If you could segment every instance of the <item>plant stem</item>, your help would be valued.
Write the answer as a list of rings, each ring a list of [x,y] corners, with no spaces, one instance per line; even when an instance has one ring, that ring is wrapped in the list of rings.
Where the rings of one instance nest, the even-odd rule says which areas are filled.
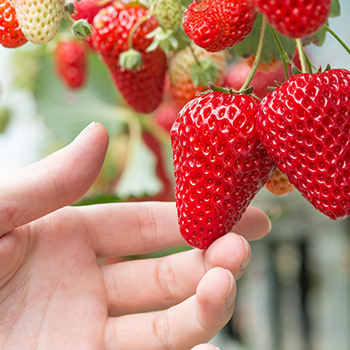
[[[303,73],[307,73],[308,71],[306,60],[304,54],[303,46],[302,43],[301,39],[296,39],[296,42],[298,51],[301,64],[302,70]]]
[[[262,53],[264,41],[266,30],[266,20],[264,16],[262,16],[261,30],[259,40],[258,46],[255,58],[254,63],[250,72],[250,73],[245,82],[240,90],[241,91],[245,90],[248,88],[252,81],[259,65]]]
[[[129,33],[128,40],[128,50],[133,49],[132,40],[134,35],[137,28],[141,25],[147,20],[149,16],[147,15],[144,16],[138,20],[131,29]]]
[[[196,55],[195,54],[195,53],[190,43],[189,42],[188,46],[193,56],[195,61],[196,61],[196,63],[200,68],[201,64]]]
[[[350,49],[340,37],[329,27],[325,24],[323,26],[327,32],[328,31],[340,44],[348,53],[349,55],[350,53]]]
[[[289,77],[289,75],[287,66],[287,62],[285,56],[285,51],[282,46],[281,42],[278,37],[275,30],[274,29],[269,23],[268,25],[271,31],[275,41],[278,47],[281,57],[283,64],[285,76],[286,81]]]
[[[168,132],[166,131],[154,121],[154,119],[147,115],[139,115],[139,120],[142,128],[144,129],[154,136],[159,142],[165,146],[169,146],[170,144],[170,137]]]

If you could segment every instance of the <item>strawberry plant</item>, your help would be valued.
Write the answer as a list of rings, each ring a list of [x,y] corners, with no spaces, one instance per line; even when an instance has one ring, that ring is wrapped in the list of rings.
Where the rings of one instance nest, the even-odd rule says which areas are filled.
[[[154,199],[176,201],[181,232],[190,246],[206,249],[216,239],[234,228],[250,203],[260,191],[270,191],[277,196],[297,191],[319,211],[335,221],[350,216],[349,180],[350,144],[349,100],[350,72],[344,68],[318,67],[319,63],[312,56],[312,45],[323,46],[328,35],[350,54],[350,49],[330,25],[328,19],[340,16],[339,0],[312,0],[308,1],[256,0],[154,0],[143,2],[76,0],[69,2],[58,0],[51,1],[50,12],[46,1],[5,0],[0,2],[0,45],[25,54],[26,60],[20,61],[21,82],[28,76],[27,86],[34,90],[39,112],[62,144],[67,143],[87,124],[93,120],[101,121],[110,131],[111,143],[104,167],[95,184],[83,200],[90,201],[94,198],[105,201]],[[24,45],[29,41],[35,45]]]

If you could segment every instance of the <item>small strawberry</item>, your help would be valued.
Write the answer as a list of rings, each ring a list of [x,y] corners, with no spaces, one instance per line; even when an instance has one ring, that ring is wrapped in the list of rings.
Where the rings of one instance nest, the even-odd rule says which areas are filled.
[[[310,35],[316,32],[324,23],[327,19],[330,12],[330,8],[331,0],[312,0],[308,1],[302,0],[289,1],[281,0],[253,0],[257,8],[262,14],[266,16],[268,22],[278,31],[285,36],[293,38],[302,38]]]
[[[276,86],[276,81],[281,82],[285,82],[285,75],[284,70],[282,65],[278,70],[268,73],[257,71],[250,85],[254,87],[254,94],[258,97],[262,99],[270,92],[269,87]],[[240,90],[247,78],[251,70],[251,67],[243,61],[239,61],[230,65],[227,71],[225,79],[225,86],[232,88],[236,90]]]
[[[84,45],[78,41],[73,39],[74,40],[63,40],[59,42],[56,49],[54,53],[55,67],[57,74],[67,86],[73,89],[81,88],[85,84],[86,80],[87,72],[87,64],[86,53]]]
[[[182,23],[183,13],[182,8],[182,4],[180,0],[151,0],[150,5],[154,16],[159,25],[165,30],[176,30]]]
[[[162,103],[157,109],[154,113],[154,119],[157,124],[162,127],[165,131],[170,132],[172,126],[180,110],[178,106],[176,105],[174,101],[170,100],[166,100],[162,102]]]
[[[82,1],[73,0],[73,1],[75,8],[75,13],[73,13],[71,17],[76,21],[83,19],[84,19],[90,24],[92,24],[94,18],[101,9],[108,6],[110,2],[106,1],[90,0],[80,0]]]
[[[170,94],[180,109],[188,102],[196,97],[196,94],[208,90],[208,81],[218,86],[222,85],[224,81],[226,72],[226,57],[223,52],[217,53],[210,53],[205,50],[200,48],[196,45],[192,45],[192,50],[188,47],[185,49],[180,51],[173,56],[170,61],[168,71],[170,86]],[[198,66],[198,63],[195,58],[202,64],[210,61],[215,65],[222,69],[215,69],[213,76],[215,79],[211,80],[209,79],[202,83],[194,83],[191,72],[191,68]]]
[[[265,185],[265,188],[270,192],[278,196],[285,195],[286,195],[294,191],[295,187],[291,184],[287,176],[283,173],[277,168],[273,174],[271,176]]]
[[[257,119],[257,128],[261,142],[272,159],[281,171],[287,175],[290,181],[314,207],[332,219],[337,220],[342,219],[350,215],[350,97],[350,72],[344,69],[335,69],[321,73],[296,75],[290,78],[281,86],[267,96],[261,103]]]
[[[16,13],[12,0],[0,0],[0,44],[6,48],[16,48],[21,46],[25,44],[27,40],[22,31],[20,27],[18,22]]]
[[[184,29],[188,36],[192,39],[194,43],[210,52],[216,52],[224,50],[237,44],[247,37],[252,29],[257,16],[257,12],[253,4],[252,0],[194,0],[187,8],[184,15],[183,24]]]
[[[274,170],[275,166],[260,143],[256,129],[255,122],[259,103],[255,98],[246,95],[214,91],[198,97],[188,103],[180,112],[171,130],[174,170],[176,185],[176,200],[180,230],[181,234],[190,245],[205,250],[213,241],[230,231],[239,220],[256,194],[264,185]]]
[[[162,101],[164,90],[164,82],[167,64],[166,54],[159,48],[147,53],[146,50],[152,42],[152,39],[146,38],[147,34],[154,30],[158,25],[153,17],[147,18],[141,25],[139,21],[143,20],[148,13],[146,8],[140,5],[124,5],[120,3],[116,3],[103,9],[96,15],[93,24],[92,42],[95,49],[99,54],[109,70],[111,77],[119,91],[126,101],[132,108],[141,113],[150,113],[156,109]],[[137,70],[124,69],[120,66],[119,62],[121,54],[129,50],[128,39],[130,32],[137,22],[140,24],[136,28],[132,38],[132,49],[140,53],[143,64]]]
[[[35,44],[44,44],[49,42],[55,37],[64,15],[65,11],[65,0],[45,0],[37,1],[17,0],[13,0],[15,5],[18,21],[24,34],[28,41],[30,41]]]

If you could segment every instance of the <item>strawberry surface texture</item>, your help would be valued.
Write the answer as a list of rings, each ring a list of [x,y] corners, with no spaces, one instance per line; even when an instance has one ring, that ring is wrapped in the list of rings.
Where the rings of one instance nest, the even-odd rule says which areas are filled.
[[[197,97],[188,103],[180,112],[171,130],[174,170],[176,185],[176,201],[178,213],[180,231],[189,245],[205,250],[213,241],[230,231],[239,220],[254,197],[267,181],[274,170],[275,166],[261,145],[256,129],[255,122],[259,103],[255,98],[241,94],[234,94],[214,91]]]
[[[22,31],[19,25],[15,9],[11,0],[1,0],[0,3],[0,44],[7,48],[16,48],[21,46],[28,42]]]
[[[350,215],[350,90],[350,72],[344,69],[335,69],[321,73],[296,75],[290,78],[280,87],[264,98],[260,105],[257,120],[257,127],[260,140],[268,153],[280,170],[286,174],[290,181],[313,206],[331,219],[336,220],[342,219]]]
[[[94,48],[99,54],[109,70],[111,77],[117,88],[128,104],[135,110],[141,113],[150,113],[156,109],[160,104],[162,100],[164,92],[164,84],[167,65],[167,59],[165,53],[159,48],[150,52],[146,52],[147,47],[152,43],[152,39],[145,37],[158,26],[154,17],[150,17],[137,27],[133,36],[132,41],[133,49],[141,53],[143,64],[139,69],[135,70],[122,69],[119,63],[120,54],[128,50],[128,37],[131,30],[136,23],[142,18],[148,14],[147,9],[140,5],[125,5],[116,3],[101,10],[95,17],[93,24],[92,44]]]
[[[194,0],[187,8],[184,15],[183,24],[184,29],[187,35],[192,39],[194,43],[210,52],[217,52],[236,45],[248,36],[252,29],[257,16],[257,12],[253,4],[252,0]]]
[[[303,38],[316,32],[324,24],[328,17],[330,10],[331,0],[253,0],[255,5],[262,14],[265,15],[268,21],[277,31],[286,36],[293,38]]]

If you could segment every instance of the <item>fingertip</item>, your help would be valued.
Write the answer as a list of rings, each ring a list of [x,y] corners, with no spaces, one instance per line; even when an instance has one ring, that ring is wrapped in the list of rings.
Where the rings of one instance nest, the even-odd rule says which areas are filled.
[[[204,328],[219,330],[228,322],[232,315],[235,297],[236,295],[236,285],[235,280],[232,274],[229,270],[220,267],[216,267],[208,271],[199,284],[197,288],[197,302],[198,316]]]
[[[249,241],[261,239],[269,233],[271,229],[271,222],[268,216],[261,209],[254,207],[250,206],[243,215],[241,219],[237,224],[237,225],[233,227],[233,231],[245,237]]]
[[[200,344],[191,349],[192,350],[220,350],[219,348],[214,345],[210,344]]]

